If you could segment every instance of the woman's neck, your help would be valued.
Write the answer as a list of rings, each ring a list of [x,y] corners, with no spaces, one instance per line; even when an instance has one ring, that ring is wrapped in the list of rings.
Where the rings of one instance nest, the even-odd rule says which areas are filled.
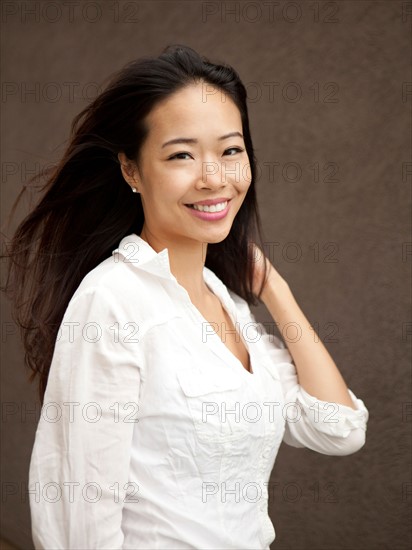
[[[167,248],[169,257],[170,269],[177,281],[188,293],[192,302],[200,304],[215,296],[206,285],[203,276],[203,271],[207,250],[207,243],[191,240],[179,241],[175,239],[171,240],[157,238],[143,227],[140,237],[144,240],[157,252]]]

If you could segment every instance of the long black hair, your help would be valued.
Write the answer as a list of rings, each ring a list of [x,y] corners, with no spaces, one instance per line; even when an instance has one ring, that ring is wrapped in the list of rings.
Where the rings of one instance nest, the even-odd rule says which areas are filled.
[[[60,161],[37,174],[29,183],[45,179],[39,202],[18,226],[3,255],[9,259],[6,285],[2,288],[12,300],[14,317],[21,331],[25,352],[25,362],[32,371],[30,381],[39,374],[39,394],[42,402],[58,329],[69,301],[85,275],[110,255],[122,238],[131,233],[140,234],[145,220],[140,194],[132,194],[122,174],[117,154],[122,151],[130,160],[136,160],[149,131],[144,119],[158,103],[188,85],[199,82],[209,84],[229,95],[238,108],[241,116],[244,140],[250,164],[251,184],[233,223],[229,234],[222,242],[209,244],[205,264],[232,290],[252,305],[257,305],[262,289],[256,298],[252,291],[253,265],[251,241],[262,245],[262,232],[255,195],[256,164],[249,126],[246,90],[237,72],[229,65],[212,63],[188,46],[176,44],[165,48],[158,57],[143,57],[130,62],[112,76],[104,90],[73,119],[69,145]],[[17,198],[12,212],[27,189],[23,187]]]

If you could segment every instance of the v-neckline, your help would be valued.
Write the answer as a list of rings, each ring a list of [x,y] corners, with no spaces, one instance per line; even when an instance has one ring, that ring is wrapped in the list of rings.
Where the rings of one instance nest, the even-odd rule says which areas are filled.
[[[226,312],[230,318],[236,332],[243,341],[249,357],[249,366],[251,370],[247,370],[236,356],[226,345],[215,331],[214,329],[211,335],[212,337],[212,342],[215,341],[217,346],[224,350],[228,358],[238,366],[244,372],[246,376],[253,377],[253,379],[257,379],[256,371],[252,355],[251,350],[248,344],[242,337],[236,329],[236,319],[233,318],[231,314],[230,309],[225,307],[224,299],[216,293],[210,284],[204,278],[204,282],[209,289],[219,301],[222,307]],[[180,289],[183,292],[190,307],[196,314],[201,321],[211,326],[211,324],[202,314],[192,301],[188,292],[177,280],[175,276],[171,273],[171,277]]]
[[[236,333],[244,344],[248,355],[249,361],[248,360],[250,370],[246,369],[240,360],[229,348],[223,341],[220,337],[218,333],[213,329],[212,337],[216,337],[216,343],[225,349],[227,355],[235,361],[247,375],[251,376],[255,376],[254,365],[252,365],[252,355],[249,347],[247,342],[242,338],[241,334],[237,331],[236,326],[236,319],[233,318],[229,309],[225,305],[224,300],[218,295],[214,291],[209,284],[205,281],[207,286],[220,303],[222,308],[227,314],[232,323]],[[212,326],[210,322],[205,318],[197,307],[193,303],[190,299],[190,297],[188,294],[190,302],[200,318],[206,323],[211,326]]]
[[[236,327],[236,320],[233,319],[230,313],[218,296],[215,295],[219,302],[221,306],[223,311],[227,316],[230,320],[234,330],[236,334],[245,347],[248,357],[248,365],[249,369],[245,368],[243,364],[237,356],[233,352],[225,343],[216,331],[215,332],[216,335],[228,351],[240,364],[245,371],[250,374],[254,374],[252,371],[251,361],[251,357],[249,349],[246,343],[239,332]]]

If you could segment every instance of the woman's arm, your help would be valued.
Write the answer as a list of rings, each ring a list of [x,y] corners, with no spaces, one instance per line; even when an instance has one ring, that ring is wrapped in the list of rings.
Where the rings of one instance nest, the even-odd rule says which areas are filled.
[[[293,358],[297,372],[299,383],[303,389],[320,400],[348,406],[356,410],[345,383],[336,365],[323,344],[319,338],[314,339],[314,330],[297,303],[288,284],[280,275],[258,247],[254,244],[254,288],[256,295],[263,277],[263,262],[266,262],[267,270],[267,277],[261,298],[277,325]],[[288,330],[284,330],[290,323],[289,338],[286,337]]]
[[[134,426],[136,422],[141,379],[141,361],[138,344],[125,337],[122,329],[129,320],[108,288],[87,288],[72,299],[65,313],[56,342],[40,419],[36,433],[29,471],[30,503],[33,541],[36,549],[119,549],[123,548],[124,534],[122,530],[122,509],[126,501],[130,502],[128,495],[138,493],[138,489],[129,485],[129,467]]]

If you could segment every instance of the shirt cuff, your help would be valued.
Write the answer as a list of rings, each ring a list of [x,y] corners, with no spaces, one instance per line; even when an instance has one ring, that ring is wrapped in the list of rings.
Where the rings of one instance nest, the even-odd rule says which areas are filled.
[[[356,407],[356,411],[348,406],[339,403],[322,401],[309,394],[301,385],[297,394],[297,400],[312,424],[317,430],[331,436],[346,438],[355,428],[360,428],[366,431],[366,425],[369,417],[369,413],[363,401],[357,398],[352,391],[348,389],[352,401]]]

